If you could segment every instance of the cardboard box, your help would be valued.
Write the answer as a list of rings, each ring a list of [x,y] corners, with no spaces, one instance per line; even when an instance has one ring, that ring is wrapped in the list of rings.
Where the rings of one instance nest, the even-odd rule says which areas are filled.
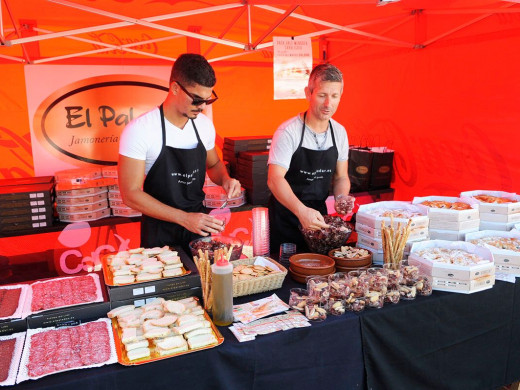
[[[475,219],[459,221],[454,221],[450,222],[448,221],[434,220],[430,219],[429,226],[430,229],[441,229],[446,230],[461,231],[473,229],[477,229],[480,224],[480,219]]]
[[[460,241],[465,241],[466,234],[478,231],[478,227],[466,230],[455,230],[435,229],[429,228],[429,236],[431,240],[437,240]]]
[[[429,209],[424,206],[412,204],[408,202],[396,201],[381,201],[383,202],[378,202],[366,204],[360,206],[356,215],[356,222],[375,228],[380,228],[382,220],[385,224],[385,226],[390,226],[391,222],[391,217],[384,217],[374,214],[378,209],[391,210],[404,210],[420,214],[411,218],[412,221],[411,228],[428,227],[429,223],[429,219],[427,215]],[[400,222],[406,225],[408,222],[409,218],[393,218],[394,226]]]
[[[485,276],[494,275],[495,271],[495,266],[493,261],[493,257],[490,250],[467,242],[438,240],[432,240],[414,243],[411,249],[411,252],[408,258],[409,263],[419,266],[423,272],[434,277],[443,279],[465,281],[476,279]],[[488,261],[479,264],[471,265],[460,265],[437,262],[421,257],[416,253],[429,248],[435,248],[458,249],[466,251],[477,255]]]
[[[492,222],[480,220],[479,229],[482,230],[487,230],[504,231],[508,231],[512,230],[515,226],[515,222],[508,223],[498,222]]]
[[[480,219],[483,221],[489,222],[512,223],[519,222],[520,220],[520,212],[509,214],[487,213],[481,212],[480,215]]]
[[[442,291],[464,293],[468,294],[477,292],[492,288],[495,284],[495,280],[494,275],[488,275],[476,279],[470,280],[464,280],[448,279],[433,277],[432,286],[433,290]]]
[[[505,249],[501,249],[490,245],[485,245],[491,252],[494,260],[496,264],[506,265],[513,266],[520,266],[520,252]],[[480,231],[469,234],[466,235],[465,241],[471,242],[485,237],[495,237],[514,238],[520,240],[520,232],[515,230],[506,232],[505,231],[501,231],[483,230],[485,231]]]
[[[355,227],[355,231],[364,235],[372,237],[381,239],[382,236],[381,229],[368,226],[363,224],[356,221]],[[427,239],[429,231],[427,227],[417,227],[419,228],[414,228],[410,230],[409,240]]]
[[[470,220],[479,219],[479,205],[477,201],[472,198],[446,197],[442,196],[428,196],[426,197],[415,197],[412,202],[414,204],[421,204],[426,201],[441,201],[453,203],[458,202],[466,203],[473,208],[465,210],[441,209],[443,208],[428,207],[428,215],[430,220],[452,222],[460,222]]]
[[[133,300],[142,299],[159,294],[171,293],[183,290],[186,290],[201,286],[200,277],[193,261],[180,247],[174,247],[174,250],[177,251],[186,270],[192,273],[179,277],[160,279],[152,281],[121,286],[108,286],[108,295],[111,302],[118,301]]]
[[[520,196],[514,193],[499,191],[476,190],[472,191],[461,192],[460,197],[473,197],[477,195],[488,195],[492,196],[510,198],[515,202],[501,204],[493,203],[479,202],[479,209],[481,213],[511,214],[520,212]]]
[[[10,335],[11,334],[26,331],[27,327],[27,323],[26,318],[21,319],[17,318],[18,319],[0,320],[0,336]]]
[[[378,238],[367,236],[363,234],[358,233],[357,243],[373,250],[383,251],[382,238]],[[422,241],[428,238],[426,237],[419,237],[412,240],[408,240],[405,246],[404,252],[409,252],[411,247],[414,242]]]
[[[126,305],[133,305],[137,307],[142,306],[147,303],[157,298],[163,298],[166,300],[178,300],[189,297],[194,296],[202,299],[202,291],[201,287],[194,287],[188,289],[180,290],[168,293],[160,294],[139,298],[134,298],[125,300],[117,301],[111,301],[110,303],[111,309]]]
[[[515,275],[516,277],[520,277],[520,266],[516,265],[512,265],[503,263],[495,263],[496,269],[496,273],[503,273]]]

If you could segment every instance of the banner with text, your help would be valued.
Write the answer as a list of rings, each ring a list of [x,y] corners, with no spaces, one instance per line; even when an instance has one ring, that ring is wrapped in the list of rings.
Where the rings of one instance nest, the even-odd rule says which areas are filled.
[[[84,167],[117,165],[118,156],[119,137],[125,126],[134,118],[163,102],[168,90],[168,80],[171,67],[165,66],[146,67],[138,66],[84,66],[39,65],[25,67],[28,108],[35,176],[51,175],[60,170]]]
[[[310,38],[274,37],[273,41],[274,45],[273,72],[274,71],[274,100],[291,99],[301,99],[305,98],[304,90],[307,85],[308,79],[312,69],[312,46]]]

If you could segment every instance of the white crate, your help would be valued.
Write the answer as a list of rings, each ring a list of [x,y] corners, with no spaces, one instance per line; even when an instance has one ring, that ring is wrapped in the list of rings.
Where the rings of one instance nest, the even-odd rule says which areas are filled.
[[[442,291],[464,293],[468,294],[477,292],[492,288],[495,283],[495,279],[494,275],[488,275],[476,279],[470,280],[465,280],[447,279],[435,277],[432,278],[432,286],[433,290]]]
[[[512,230],[515,226],[517,224],[513,223],[492,222],[480,220],[479,229],[480,231],[486,230],[507,231],[508,231]]]
[[[411,252],[408,258],[409,262],[419,266],[426,273],[434,277],[447,279],[466,280],[470,280],[489,275],[494,275],[495,268],[491,251],[487,248],[477,246],[468,242],[439,240],[424,241],[417,242],[412,245]],[[458,249],[473,253],[488,261],[480,264],[466,266],[436,262],[420,257],[416,252],[430,248],[435,248]]]
[[[467,233],[478,231],[478,227],[466,230],[459,231],[461,230],[456,230],[434,229],[429,228],[429,236],[431,240],[437,240],[460,241],[464,241]]]
[[[479,202],[479,208],[480,212],[488,213],[507,214],[517,213],[520,212],[520,196],[515,193],[512,193],[500,191],[476,190],[472,191],[461,192],[460,197],[473,197],[477,195],[486,195],[509,198],[515,201],[511,203],[507,203],[499,204],[493,203]]]
[[[430,207],[428,207],[428,216],[430,220],[453,222],[460,222],[470,220],[479,219],[479,205],[477,201],[472,198],[444,197],[442,196],[429,196],[425,197],[415,197],[411,203],[421,205],[425,201],[443,201],[452,203],[457,202],[468,203],[472,209],[462,210],[445,209]]]
[[[438,220],[434,220],[430,219],[429,228],[432,229],[440,229],[447,230],[460,231],[472,229],[478,229],[480,225],[480,220],[476,219],[460,221],[450,221],[452,222]]]
[[[491,252],[495,263],[499,263],[503,265],[509,265],[520,266],[520,252],[510,250],[502,249],[489,245],[485,245]],[[483,230],[485,231],[480,231],[469,234],[466,235],[465,241],[471,242],[470,241],[486,237],[494,237],[515,238],[520,239],[520,231],[501,231]]]
[[[481,221],[491,222],[510,223],[515,223],[520,221],[520,212],[509,214],[486,213],[481,212],[480,217]]]
[[[386,226],[390,226],[391,222],[391,217],[383,217],[373,214],[375,212],[380,209],[383,210],[398,210],[400,209],[421,214],[412,218],[411,228],[428,227],[429,219],[427,215],[428,210],[427,207],[420,205],[414,205],[409,202],[395,201],[380,201],[382,202],[377,202],[361,205],[356,215],[356,221],[364,225],[380,229],[382,220]],[[400,222],[406,225],[408,222],[408,218],[394,218],[394,226]]]
[[[356,222],[355,227],[356,232],[363,234],[367,236],[378,238],[382,237],[381,229],[372,227]],[[425,240],[428,236],[428,227],[421,227],[415,228],[410,230],[409,240],[424,238]]]

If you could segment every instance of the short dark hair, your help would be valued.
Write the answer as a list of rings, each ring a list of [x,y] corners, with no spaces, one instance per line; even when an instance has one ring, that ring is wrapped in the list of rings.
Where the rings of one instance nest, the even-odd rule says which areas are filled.
[[[320,64],[314,67],[309,77],[308,84],[309,90],[312,92],[314,88],[317,81],[324,81],[339,82],[343,83],[343,79],[342,72],[335,66],[329,63],[323,63],[325,64]]]
[[[191,85],[195,83],[203,86],[212,88],[216,83],[216,78],[215,73],[212,67],[206,59],[202,55],[190,53],[186,53],[179,56],[173,65],[170,80],[170,86],[173,81],[178,81],[184,84]]]

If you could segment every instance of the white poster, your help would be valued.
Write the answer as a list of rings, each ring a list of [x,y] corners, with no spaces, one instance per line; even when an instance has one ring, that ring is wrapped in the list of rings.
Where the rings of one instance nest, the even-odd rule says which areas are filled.
[[[308,79],[312,69],[312,47],[311,38],[274,37],[274,59],[273,63],[274,75],[274,100],[291,99],[301,99],[305,98],[304,89],[307,85]]]
[[[171,66],[117,66],[29,65],[25,68],[28,110],[35,176],[53,175],[57,171],[75,168],[113,166],[117,164],[119,138],[123,129],[129,121],[161,103],[167,95]]]

